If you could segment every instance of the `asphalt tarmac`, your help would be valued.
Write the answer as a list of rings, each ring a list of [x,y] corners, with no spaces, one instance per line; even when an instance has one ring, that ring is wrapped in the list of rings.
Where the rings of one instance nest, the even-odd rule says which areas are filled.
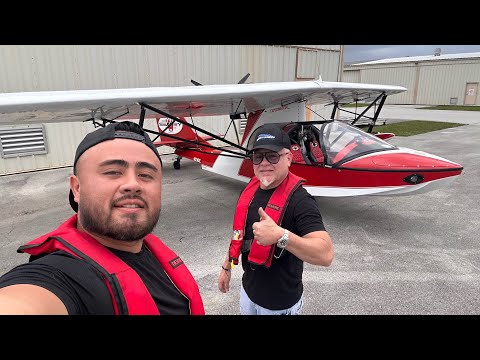
[[[480,314],[480,194],[478,190],[480,147],[480,114],[476,112],[418,110],[411,106],[386,106],[383,116],[393,120],[434,120],[460,122],[469,125],[408,137],[394,137],[390,143],[428,152],[462,164],[465,170],[450,186],[424,194],[395,197],[368,196],[344,198],[316,198],[326,226],[333,240],[335,255],[332,265],[327,268],[305,264],[304,279],[306,300],[303,313],[309,315],[422,314]],[[184,159],[180,170],[173,170],[173,155],[164,159],[162,214],[154,233],[180,255],[198,281],[208,315],[231,315],[239,313],[238,305],[241,273],[241,266],[234,268],[232,275],[231,290],[226,294],[220,293],[217,287],[217,280],[223,260],[228,248],[235,203],[244,184],[202,170],[198,163]],[[68,179],[72,168],[59,169],[4,176],[0,176],[0,275],[14,266],[27,261],[27,255],[15,253],[18,246],[56,227],[73,213],[68,203]]]

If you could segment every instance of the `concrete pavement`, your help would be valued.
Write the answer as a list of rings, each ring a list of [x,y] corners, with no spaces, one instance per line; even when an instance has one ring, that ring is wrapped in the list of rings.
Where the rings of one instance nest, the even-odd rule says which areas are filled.
[[[306,301],[303,314],[480,314],[480,194],[478,190],[480,147],[480,129],[479,112],[453,112],[411,109],[407,107],[386,106],[384,116],[395,118],[427,119],[462,122],[468,125],[405,138],[395,137],[390,141],[395,144],[429,152],[462,164],[465,171],[451,186],[425,194],[394,197],[317,198],[325,224],[333,239],[335,251],[334,262],[328,269],[305,264],[304,280]],[[207,314],[237,314],[241,273],[241,267],[233,269],[231,291],[224,295],[217,290],[217,278],[228,247],[235,202],[244,184],[201,170],[200,164],[184,159],[180,170],[173,170],[173,156],[167,156],[164,162],[162,213],[155,233],[179,254],[197,279],[204,299]],[[27,260],[27,256],[15,253],[16,248],[23,243],[51,230],[73,213],[68,204],[68,178],[71,168],[0,177],[0,274]]]

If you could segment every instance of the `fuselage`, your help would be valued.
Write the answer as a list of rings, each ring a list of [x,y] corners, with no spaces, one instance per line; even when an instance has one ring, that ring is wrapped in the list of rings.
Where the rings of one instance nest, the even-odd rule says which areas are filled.
[[[308,124],[277,124],[291,135],[292,145],[291,152],[297,152],[289,171],[307,180],[304,187],[314,196],[333,197],[368,195],[409,195],[415,192],[426,192],[446,185],[462,172],[463,167],[459,164],[428,153],[407,148],[400,148],[357,128],[338,121],[329,121],[320,126]],[[205,148],[201,149],[176,149],[177,155],[191,159],[201,163],[203,169],[247,183],[254,175],[252,163],[248,157],[231,157],[230,153]],[[300,144],[299,138],[305,139],[308,143]],[[315,147],[307,141],[316,142]],[[250,146],[247,140],[246,147]]]

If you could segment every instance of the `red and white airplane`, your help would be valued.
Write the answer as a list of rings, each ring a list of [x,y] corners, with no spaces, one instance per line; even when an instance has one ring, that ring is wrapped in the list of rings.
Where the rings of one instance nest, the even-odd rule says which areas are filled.
[[[258,127],[267,123],[280,127],[290,136],[294,158],[290,171],[307,180],[304,187],[314,196],[335,197],[365,195],[398,195],[424,192],[444,186],[462,173],[463,167],[459,164],[425,152],[395,146],[385,141],[395,134],[371,134],[387,96],[405,91],[404,87],[372,84],[326,82],[319,80],[244,84],[244,77],[240,83],[227,85],[202,85],[192,80],[196,86],[38,92],[0,94],[0,124],[19,124],[76,121],[91,121],[98,125],[104,125],[109,122],[136,119],[146,131],[155,135],[155,145],[172,147],[177,157],[173,167],[180,170],[180,159],[186,158],[199,162],[204,170],[246,182],[253,176],[253,166],[248,154]],[[223,136],[194,125],[195,117],[229,115],[231,120],[246,119],[246,126],[241,140],[235,126],[221,118],[227,129]],[[337,112],[344,105],[357,102],[370,102],[371,104],[349,122],[334,120]],[[330,118],[307,122],[307,108],[316,104],[334,105]],[[366,132],[354,124],[367,117],[370,123]],[[236,132],[237,142],[226,140],[226,134],[231,129]],[[155,119],[157,131],[149,130],[146,122]],[[222,146],[214,145],[211,141],[223,142]],[[370,117],[366,115],[369,110],[375,113]]]

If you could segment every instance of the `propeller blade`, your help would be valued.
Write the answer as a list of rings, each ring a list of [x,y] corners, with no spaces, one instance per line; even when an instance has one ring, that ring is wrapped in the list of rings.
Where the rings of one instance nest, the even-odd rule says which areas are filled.
[[[247,73],[238,83],[238,84],[242,84],[247,80],[250,75],[250,73]]]

